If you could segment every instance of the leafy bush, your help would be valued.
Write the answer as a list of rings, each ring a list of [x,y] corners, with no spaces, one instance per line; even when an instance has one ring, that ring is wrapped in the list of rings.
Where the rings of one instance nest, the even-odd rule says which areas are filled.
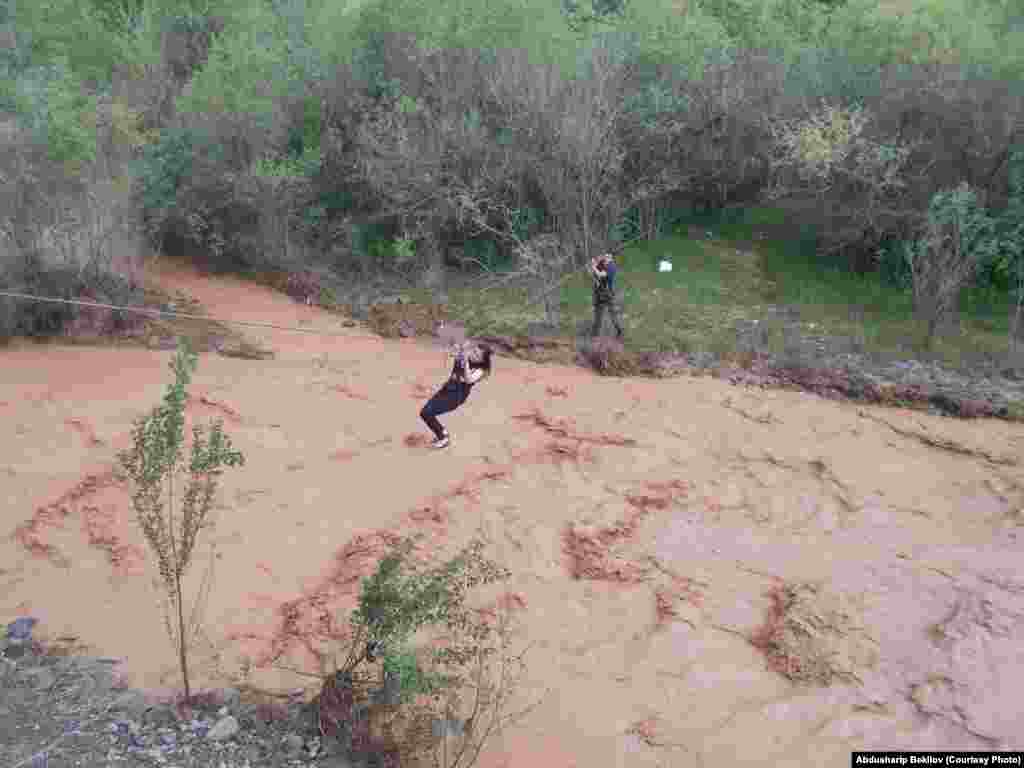
[[[162,132],[159,140],[145,149],[141,158],[135,165],[136,187],[143,210],[151,215],[165,213],[175,206],[179,189],[191,177],[196,153],[202,140],[195,132],[188,129],[168,129]]]
[[[903,241],[894,238],[890,238],[882,242],[879,246],[878,252],[879,276],[885,283],[904,290],[912,290],[912,274],[905,256],[905,246]]]
[[[826,103],[820,111],[813,113],[806,119],[777,132],[777,140],[783,156],[798,160],[798,172],[806,178],[830,177],[840,165],[844,164],[855,149],[868,119],[860,109],[841,109]]]
[[[22,73],[15,82],[15,107],[25,124],[46,144],[51,159],[65,165],[70,175],[78,173],[85,164],[96,157],[96,98],[83,92],[81,84],[65,60],[57,60],[52,64],[34,67]]]
[[[466,240],[463,244],[461,257],[457,266],[476,265],[481,268],[491,272],[509,269],[513,266],[512,254],[502,253],[493,239],[479,237]]]
[[[821,46],[807,46],[790,53],[787,60],[786,83],[786,93],[791,100],[806,100],[811,103],[830,102],[840,107],[856,107],[864,104],[867,99],[879,95],[881,64],[877,61],[861,57],[847,49]]]
[[[691,79],[700,80],[710,55],[733,48],[735,41],[722,21],[700,4],[688,3],[681,13],[677,4],[666,0],[640,0],[626,5],[622,21],[617,25],[617,29],[634,34],[643,53],[642,58],[646,62],[679,66]]]
[[[41,258],[36,254],[29,254],[18,265],[7,265],[0,274],[0,285],[6,290],[22,293],[68,299],[76,297],[80,286],[76,269],[69,267],[45,269]],[[23,336],[38,337],[58,334],[74,319],[74,311],[70,305],[27,301],[3,298],[4,311],[0,318],[0,337]]]
[[[262,119],[274,109],[274,95],[280,95],[287,86],[287,60],[279,19],[267,9],[252,5],[244,16],[235,20],[235,24],[212,38],[206,60],[193,76],[177,102],[178,112],[213,113],[228,113],[256,120]]]
[[[123,306],[135,306],[142,303],[141,290],[125,277],[98,267],[85,270],[69,264],[55,264],[38,252],[31,252],[6,263],[0,263],[0,289],[32,295],[68,299],[87,298],[95,301]],[[57,303],[28,301],[0,297],[0,338],[19,337],[44,337],[58,335],[74,327],[101,334],[126,330],[139,320],[136,316]]]
[[[1000,282],[1004,282],[1013,295],[1015,307],[1010,330],[1010,355],[1015,356],[1024,328],[1024,149],[1018,148],[1010,156],[1009,184],[1010,192],[1008,204],[998,218],[997,223],[1000,239],[1000,255],[991,262],[998,271]]]
[[[434,51],[445,49],[517,49],[527,53],[533,61],[558,62],[570,72],[575,55],[575,38],[558,3],[545,0],[502,0],[470,5],[457,0],[446,0],[426,4],[413,0],[372,0],[352,7],[328,2],[322,5],[309,33],[311,44],[332,67],[345,66],[354,61],[363,84],[377,91],[389,88],[390,77],[383,73],[387,63],[382,60],[381,40],[388,35],[397,33],[411,37],[420,49]]]
[[[97,18],[102,22],[105,27],[117,34],[122,35],[128,32],[134,19],[141,15],[146,4],[144,0],[88,0],[87,4],[92,6]]]
[[[922,237],[905,245],[905,257],[911,273],[915,309],[927,324],[926,344],[930,345],[941,323],[955,308],[960,294],[979,266],[997,255],[1000,249],[996,222],[979,203],[975,191],[964,182],[956,188],[937,193],[930,204],[925,232]]]
[[[402,649],[385,654],[383,658],[384,675],[398,681],[401,703],[408,703],[413,696],[420,694],[430,695],[435,693],[441,689],[444,683],[443,676],[425,669],[421,665],[419,660],[414,652],[408,649]]]
[[[326,290],[321,284],[321,280],[316,274],[306,271],[289,275],[286,282],[285,290],[287,294],[297,301],[306,304],[321,304]]]
[[[253,170],[258,176],[277,177],[292,177],[313,176],[319,171],[322,161],[322,156],[318,147],[307,151],[299,156],[269,157],[258,160]]]
[[[288,141],[284,154],[289,158],[295,159],[313,156],[319,156],[321,144],[322,124],[321,106],[318,99],[314,96],[306,96],[296,100],[301,109],[298,118],[288,131]]]
[[[267,259],[263,247],[253,251],[254,240],[261,231],[260,189],[250,190],[245,177],[235,178],[225,171],[225,150],[202,131],[181,127],[163,131],[159,142],[146,148],[136,166],[136,194],[142,208],[145,231],[154,246],[161,249],[186,248],[194,255],[205,258],[211,267],[218,269],[263,268],[275,260]]]
[[[1018,149],[1010,153],[1008,161],[1008,199],[1004,210],[993,212],[1000,241],[1000,248],[983,260],[978,269],[976,284],[984,288],[990,287],[1002,291],[1012,290],[1016,279],[1018,262],[1024,257],[1024,150]]]
[[[474,765],[486,741],[498,729],[517,719],[533,706],[510,714],[511,698],[524,671],[523,654],[511,655],[510,619],[505,608],[477,609],[470,602],[473,591],[507,580],[511,574],[485,556],[483,543],[477,538],[448,561],[433,565],[414,556],[417,540],[396,538],[372,575],[363,580],[357,607],[349,616],[350,631],[343,663],[326,678],[317,700],[317,719],[322,735],[341,737],[344,750],[361,758],[371,753],[414,762],[425,759],[442,768],[467,768]],[[405,727],[380,729],[387,736],[376,738],[366,723],[380,702],[393,713],[392,720],[404,720]],[[363,692],[354,685],[361,669],[380,660],[383,671],[383,688]],[[434,636],[433,648],[417,654],[410,642],[423,630]]]
[[[738,47],[747,49],[762,48],[786,48],[818,39],[827,24],[827,16],[821,8],[802,0],[709,0],[704,5],[705,11],[721,23],[725,31]]]
[[[76,0],[48,0],[48,2],[19,2],[15,4],[13,16],[19,35],[23,35],[30,40],[29,47],[32,66],[45,66],[57,62],[64,62],[77,81],[89,81],[109,84],[116,62],[128,60],[125,38],[108,24],[111,15],[98,11],[93,3]]]

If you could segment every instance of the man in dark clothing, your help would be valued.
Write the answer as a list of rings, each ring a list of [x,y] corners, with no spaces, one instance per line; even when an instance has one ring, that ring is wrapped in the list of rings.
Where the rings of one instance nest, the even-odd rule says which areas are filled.
[[[446,448],[450,441],[450,435],[438,420],[437,416],[453,411],[466,401],[474,385],[491,373],[492,365],[491,359],[493,352],[489,347],[483,345],[468,352],[460,347],[456,352],[456,358],[450,378],[431,398],[420,411],[421,418],[433,432],[436,438],[431,445],[436,448]]]
[[[615,286],[614,281],[617,270],[612,254],[607,253],[598,258],[591,260],[590,270],[594,283],[593,294],[594,320],[592,330],[592,336],[597,337],[600,333],[604,314],[607,310],[616,329],[616,337],[622,338],[623,330],[614,292]]]

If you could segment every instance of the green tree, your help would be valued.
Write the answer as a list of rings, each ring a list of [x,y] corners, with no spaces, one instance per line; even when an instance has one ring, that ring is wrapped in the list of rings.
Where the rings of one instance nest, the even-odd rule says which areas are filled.
[[[925,347],[931,347],[941,324],[955,308],[962,290],[975,273],[979,266],[997,255],[1001,247],[996,220],[980,205],[975,191],[965,182],[955,188],[936,193],[931,200],[923,235],[905,246],[905,256],[911,275],[915,311],[926,324]]]
[[[997,226],[1000,238],[1000,249],[997,257],[993,261],[993,268],[1009,288],[1013,297],[1013,314],[1010,330],[1010,357],[1015,358],[1024,328],[1024,149],[1016,149],[1011,155],[1009,162],[1010,195],[1007,207],[998,218]]]
[[[183,581],[191,563],[199,533],[211,524],[210,517],[219,478],[224,468],[244,464],[244,456],[234,449],[220,422],[214,422],[205,429],[197,425],[193,428],[190,454],[186,462],[185,413],[188,387],[198,359],[182,339],[170,365],[176,381],[168,387],[162,403],[136,423],[132,433],[133,446],[119,455],[121,465],[132,485],[132,504],[143,532],[156,558],[160,576],[167,600],[166,624],[177,654],[186,701],[191,698],[189,670],[189,649],[198,629],[198,611],[203,596],[196,597],[187,620],[186,615]],[[180,500],[176,497],[177,481],[182,473],[186,476]]]
[[[625,6],[621,21],[615,25],[618,30],[632,34],[639,45],[644,60],[653,64],[665,64],[680,67],[682,75],[697,80],[702,79],[708,58],[732,47],[734,41],[723,22],[698,3],[678,3],[673,0],[632,0]]]
[[[46,145],[51,159],[64,165],[70,175],[77,175],[83,166],[96,157],[96,98],[83,91],[79,80],[65,59],[55,59],[50,65],[33,67],[21,74],[15,84],[15,108],[24,121]]]

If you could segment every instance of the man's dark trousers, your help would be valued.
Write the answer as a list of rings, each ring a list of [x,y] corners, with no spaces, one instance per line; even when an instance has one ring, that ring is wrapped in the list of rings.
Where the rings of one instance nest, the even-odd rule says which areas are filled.
[[[610,296],[605,295],[600,297],[595,295],[593,304],[594,308],[594,320],[592,330],[592,336],[597,337],[600,333],[603,322],[603,318],[606,311],[609,315],[616,330],[616,334],[621,337],[623,334],[623,329],[619,312],[614,295]]]

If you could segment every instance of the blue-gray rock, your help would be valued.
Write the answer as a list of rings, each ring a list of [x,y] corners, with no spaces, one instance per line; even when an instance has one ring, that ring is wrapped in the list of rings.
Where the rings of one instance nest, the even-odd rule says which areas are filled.
[[[31,617],[20,617],[7,625],[6,632],[6,636],[8,640],[19,641],[25,641],[30,640],[34,626],[38,623],[38,619]]]
[[[323,752],[322,747],[321,740],[318,736],[310,739],[305,740],[305,747],[306,751],[311,758],[316,758]]]
[[[135,733],[131,733],[129,737],[129,746],[135,749],[147,749],[148,744],[142,735]]]

